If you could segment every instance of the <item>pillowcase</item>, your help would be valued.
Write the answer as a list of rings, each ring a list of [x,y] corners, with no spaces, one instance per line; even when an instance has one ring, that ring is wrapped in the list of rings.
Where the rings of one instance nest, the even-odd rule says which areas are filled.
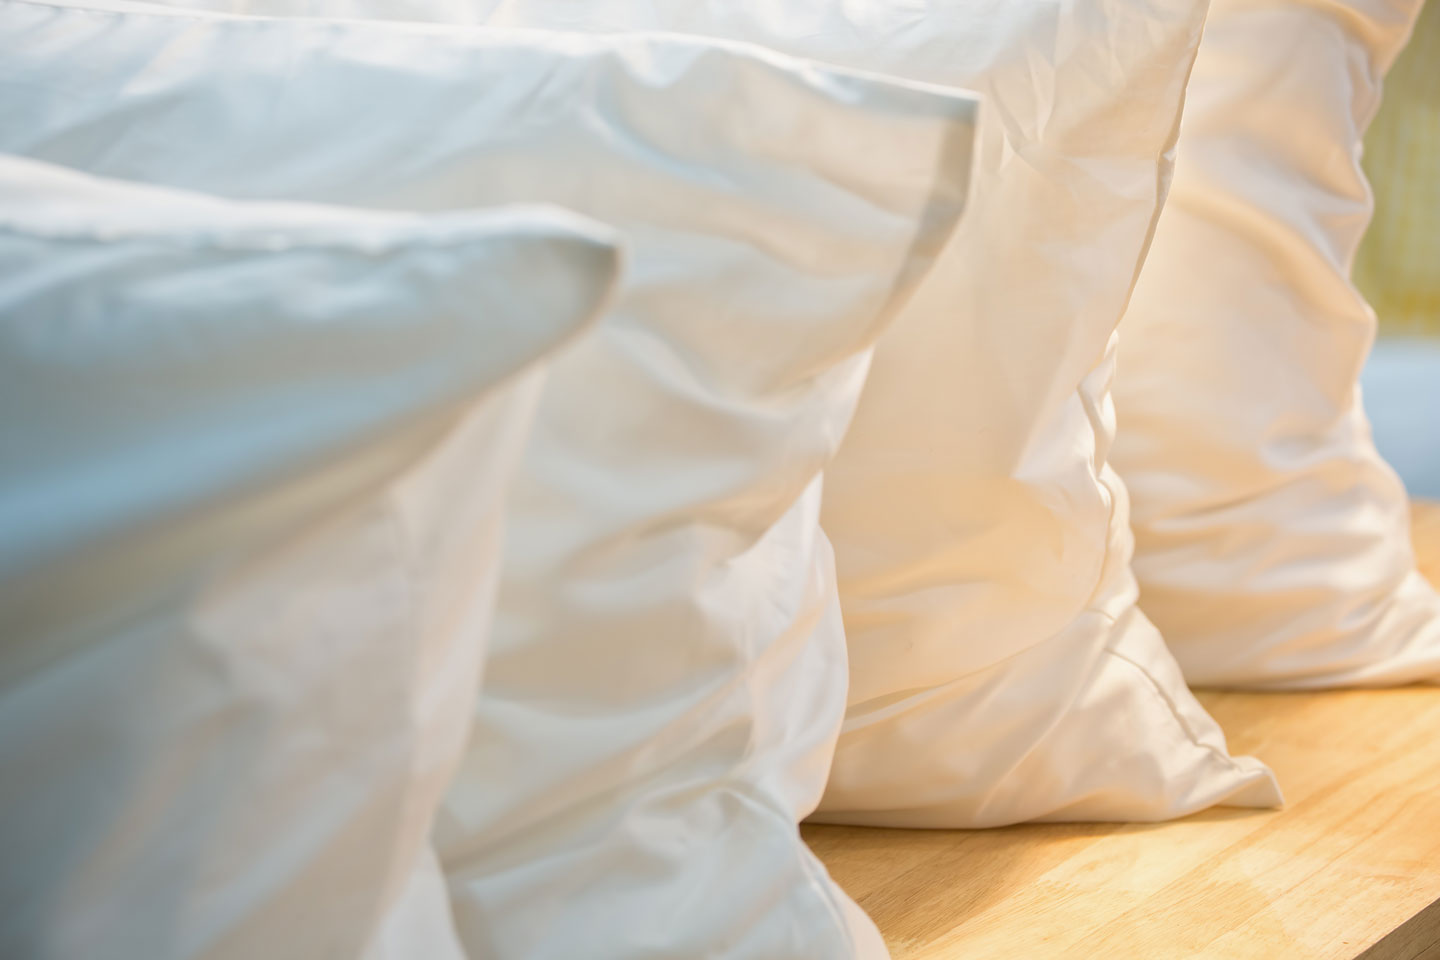
[[[1420,10],[1419,0],[1354,0],[1323,6],[1290,1],[1259,5],[1217,0],[1191,81],[1173,194],[1127,316],[1118,402],[1121,424],[1115,459],[1133,490],[1142,605],[1163,629],[1189,680],[1195,684],[1269,688],[1378,685],[1440,679],[1440,598],[1415,570],[1404,489],[1374,448],[1356,382],[1375,333],[1375,316],[1348,278],[1355,254],[1373,203],[1359,163],[1363,132],[1379,103],[1381,78],[1401,49]]]
[[[844,707],[846,675],[829,548],[818,529],[819,471],[838,445],[865,377],[869,347],[952,231],[965,197],[975,101],[970,95],[804,63],[743,45],[655,35],[610,38],[354,23],[198,18],[14,3],[0,7],[0,135],[9,147],[127,176],[196,185],[231,194],[430,208],[513,200],[561,202],[623,228],[634,259],[625,288],[601,333],[556,362],[514,496],[495,636],[468,757],[436,831],[461,936],[472,957],[835,957],[884,954],[877,935],[800,842],[795,819],[819,799]]]
[[[502,496],[521,454],[539,384],[539,361],[590,323],[613,282],[618,259],[609,233],[575,216],[532,209],[427,217],[292,205],[237,204],[197,195],[111,181],[0,156],[0,424],[0,766],[0,899],[7,905],[0,954],[9,957],[377,957],[459,957],[444,898],[408,888],[426,856],[428,830],[464,743],[495,591]]]
[[[1272,775],[1253,759],[1229,757],[1221,731],[1189,693],[1155,629],[1136,608],[1124,487],[1105,461],[1114,426],[1109,396],[1116,328],[1164,195],[1184,84],[1205,16],[1204,0],[1152,0],[1120,6],[1089,0],[1068,4],[1007,0],[927,6],[877,0],[838,6],[826,0],[654,0],[648,3],[509,0],[491,4],[310,0],[285,6],[296,12],[447,19],[609,31],[658,28],[749,40],[804,55],[983,91],[976,176],[964,222],[879,348],[854,423],[826,477],[822,522],[835,546],[851,666],[850,707],[819,820],[880,825],[974,827],[1034,819],[1164,819],[1217,803],[1265,806],[1280,802]],[[255,9],[259,0],[182,0],[185,4]]]

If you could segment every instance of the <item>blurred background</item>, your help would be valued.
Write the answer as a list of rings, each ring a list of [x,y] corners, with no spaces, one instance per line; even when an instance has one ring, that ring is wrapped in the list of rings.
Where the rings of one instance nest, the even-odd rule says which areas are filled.
[[[1361,382],[1379,451],[1396,467],[1412,496],[1440,498],[1440,0],[1430,0],[1424,9],[1412,39],[1385,82],[1383,104],[1365,140],[1364,166],[1375,194],[1376,215],[1355,263],[1355,281],[1378,313],[1380,335]]]

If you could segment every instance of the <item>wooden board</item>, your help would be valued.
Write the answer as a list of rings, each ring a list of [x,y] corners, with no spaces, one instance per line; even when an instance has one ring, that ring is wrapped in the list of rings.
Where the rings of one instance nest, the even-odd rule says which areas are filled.
[[[1288,801],[1283,811],[1211,810],[1175,823],[1152,825],[1029,825],[988,831],[909,831],[807,825],[804,835],[838,881],[870,912],[890,944],[895,960],[961,960],[1070,958],[1217,958],[1221,960],[1440,960],[1440,688],[1304,694],[1204,693],[1201,698],[1224,727],[1236,752],[1258,754],[1276,769]],[[1415,538],[1422,565],[1440,583],[1440,505],[1416,505]]]

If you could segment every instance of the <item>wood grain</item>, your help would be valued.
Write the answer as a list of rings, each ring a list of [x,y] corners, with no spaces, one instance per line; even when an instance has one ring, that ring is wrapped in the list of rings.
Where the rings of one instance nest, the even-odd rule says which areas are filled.
[[[1205,693],[1200,697],[1226,730],[1235,751],[1260,756],[1277,771],[1288,800],[1283,811],[1212,810],[1174,823],[1028,825],[988,831],[908,831],[807,825],[804,835],[841,885],[869,911],[888,940],[895,960],[985,960],[989,958],[1216,958],[1230,960],[1440,960],[1440,688],[1300,694]],[[1440,504],[1417,504],[1413,515],[1417,556],[1427,574],[1440,583]]]

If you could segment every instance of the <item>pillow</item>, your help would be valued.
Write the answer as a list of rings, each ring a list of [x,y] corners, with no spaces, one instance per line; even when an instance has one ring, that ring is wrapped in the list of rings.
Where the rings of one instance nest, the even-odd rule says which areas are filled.
[[[460,956],[443,898],[405,891],[426,854],[427,833],[463,745],[496,588],[501,497],[520,456],[539,385],[537,362],[587,325],[612,285],[617,260],[609,233],[575,216],[529,209],[423,217],[295,205],[252,205],[100,179],[6,156],[0,159],[0,424],[0,800],[0,899],[6,904],[0,951],[4,957],[368,957]]]
[[[819,820],[884,825],[974,828],[1031,819],[1164,819],[1217,803],[1266,806],[1280,802],[1272,775],[1256,760],[1229,757],[1221,731],[1188,692],[1158,633],[1135,607],[1125,491],[1106,461],[1113,425],[1109,393],[1116,328],[1163,196],[1184,85],[1206,12],[1204,0],[1151,0],[1119,7],[1094,0],[1065,4],[1011,0],[927,6],[877,0],[838,6],[825,0],[653,0],[649,3],[524,0],[466,4],[352,0],[286,0],[294,12],[489,21],[496,24],[615,30],[659,28],[755,41],[807,56],[980,89],[987,98],[978,133],[978,165],[964,222],[879,348],[853,426],[826,478],[822,522],[835,546],[851,664],[850,708]],[[187,5],[260,9],[260,0],[180,0]]]
[[[1173,194],[1127,316],[1117,403],[1122,423],[1115,458],[1134,492],[1138,574],[1145,610],[1160,624],[1191,683],[1267,689],[1378,685],[1440,679],[1440,598],[1414,569],[1404,489],[1373,446],[1356,381],[1376,331],[1373,313],[1349,281],[1350,268],[1373,205],[1359,162],[1362,134],[1378,105],[1381,79],[1404,43],[1421,7],[1419,0],[1251,4],[1217,0],[1191,81]]]
[[[798,837],[796,817],[819,799],[842,714],[846,682],[830,551],[818,528],[819,471],[838,444],[866,374],[869,347],[951,232],[964,200],[975,100],[970,95],[804,63],[743,45],[655,35],[607,39],[383,24],[196,18],[12,3],[0,9],[0,137],[8,147],[132,177],[198,185],[226,193],[431,208],[513,200],[560,202],[623,228],[634,263],[615,309],[597,336],[556,361],[516,488],[492,653],[468,757],[436,831],[461,936],[472,957],[835,957],[884,952],[874,929],[830,882]]]

